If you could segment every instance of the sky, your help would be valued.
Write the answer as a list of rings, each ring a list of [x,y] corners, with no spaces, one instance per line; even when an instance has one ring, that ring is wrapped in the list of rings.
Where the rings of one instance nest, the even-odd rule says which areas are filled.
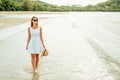
[[[90,4],[94,5],[98,3],[107,1],[109,0],[40,0],[51,4],[60,5],[78,5],[85,6]]]

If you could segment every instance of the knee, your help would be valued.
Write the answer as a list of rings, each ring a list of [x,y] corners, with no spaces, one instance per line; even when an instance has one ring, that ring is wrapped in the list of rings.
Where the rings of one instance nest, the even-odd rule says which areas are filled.
[[[36,59],[34,58],[31,59],[32,61]]]
[[[39,59],[39,55],[37,53],[36,58],[37,59]]]
[[[32,57],[31,60],[35,60],[35,57]]]
[[[35,60],[35,54],[31,54],[31,60]]]
[[[36,59],[39,59],[39,56],[36,56]]]

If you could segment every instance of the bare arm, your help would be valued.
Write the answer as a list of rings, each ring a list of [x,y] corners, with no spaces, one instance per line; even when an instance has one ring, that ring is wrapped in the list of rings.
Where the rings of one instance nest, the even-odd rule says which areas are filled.
[[[28,49],[28,45],[30,41],[31,37],[30,30],[30,28],[28,28],[28,35],[26,47],[26,51]]]
[[[45,46],[43,40],[42,31],[42,27],[40,27],[40,39],[44,48],[45,48]]]

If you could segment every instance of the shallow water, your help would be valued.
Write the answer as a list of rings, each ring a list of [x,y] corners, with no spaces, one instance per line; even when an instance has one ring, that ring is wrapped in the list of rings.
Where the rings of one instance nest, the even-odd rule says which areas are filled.
[[[103,59],[106,64],[110,67],[109,70],[109,72],[113,74],[115,76],[115,80],[120,80],[120,76],[119,78],[120,72],[120,58],[119,60],[120,54],[119,55],[120,51],[120,49],[119,51],[120,47],[120,14],[119,12],[115,13],[114,12],[108,13],[97,12],[95,13],[89,13],[86,15],[84,14],[80,15],[80,13],[77,13],[77,15],[73,15],[72,17],[75,17],[73,21],[72,22],[73,26],[76,30],[78,34],[80,34],[95,48],[99,55],[99,57]],[[81,19],[82,18],[84,19]]]
[[[63,15],[57,15],[57,17],[51,18],[47,18],[42,20],[41,19],[39,24],[43,26],[43,34],[45,43],[47,48],[49,52],[49,56],[47,57],[42,57],[40,61],[39,68],[39,73],[37,74],[33,74],[32,72],[32,68],[30,60],[30,56],[29,53],[26,53],[25,46],[26,42],[27,32],[26,26],[30,24],[23,24],[24,28],[20,29],[19,33],[15,33],[15,35],[9,35],[12,37],[7,37],[0,41],[0,72],[0,79],[5,80],[119,80],[119,70],[119,66],[116,65],[119,64],[119,50],[120,46],[119,41],[120,38],[119,33],[120,28],[119,27],[120,16],[119,15],[120,13],[104,13],[98,12],[94,13],[90,12],[85,12],[87,13],[81,12],[83,13],[71,13]],[[14,31],[16,30],[14,29],[10,29]],[[115,73],[116,69],[118,72]],[[113,67],[115,65],[118,67]]]

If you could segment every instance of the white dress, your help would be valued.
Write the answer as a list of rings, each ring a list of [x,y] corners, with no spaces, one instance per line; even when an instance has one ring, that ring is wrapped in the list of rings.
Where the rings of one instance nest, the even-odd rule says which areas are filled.
[[[40,54],[42,49],[42,46],[40,38],[40,27],[39,27],[35,29],[34,30],[31,26],[30,28],[30,32],[31,36],[30,43],[29,41],[27,52],[31,54]]]

